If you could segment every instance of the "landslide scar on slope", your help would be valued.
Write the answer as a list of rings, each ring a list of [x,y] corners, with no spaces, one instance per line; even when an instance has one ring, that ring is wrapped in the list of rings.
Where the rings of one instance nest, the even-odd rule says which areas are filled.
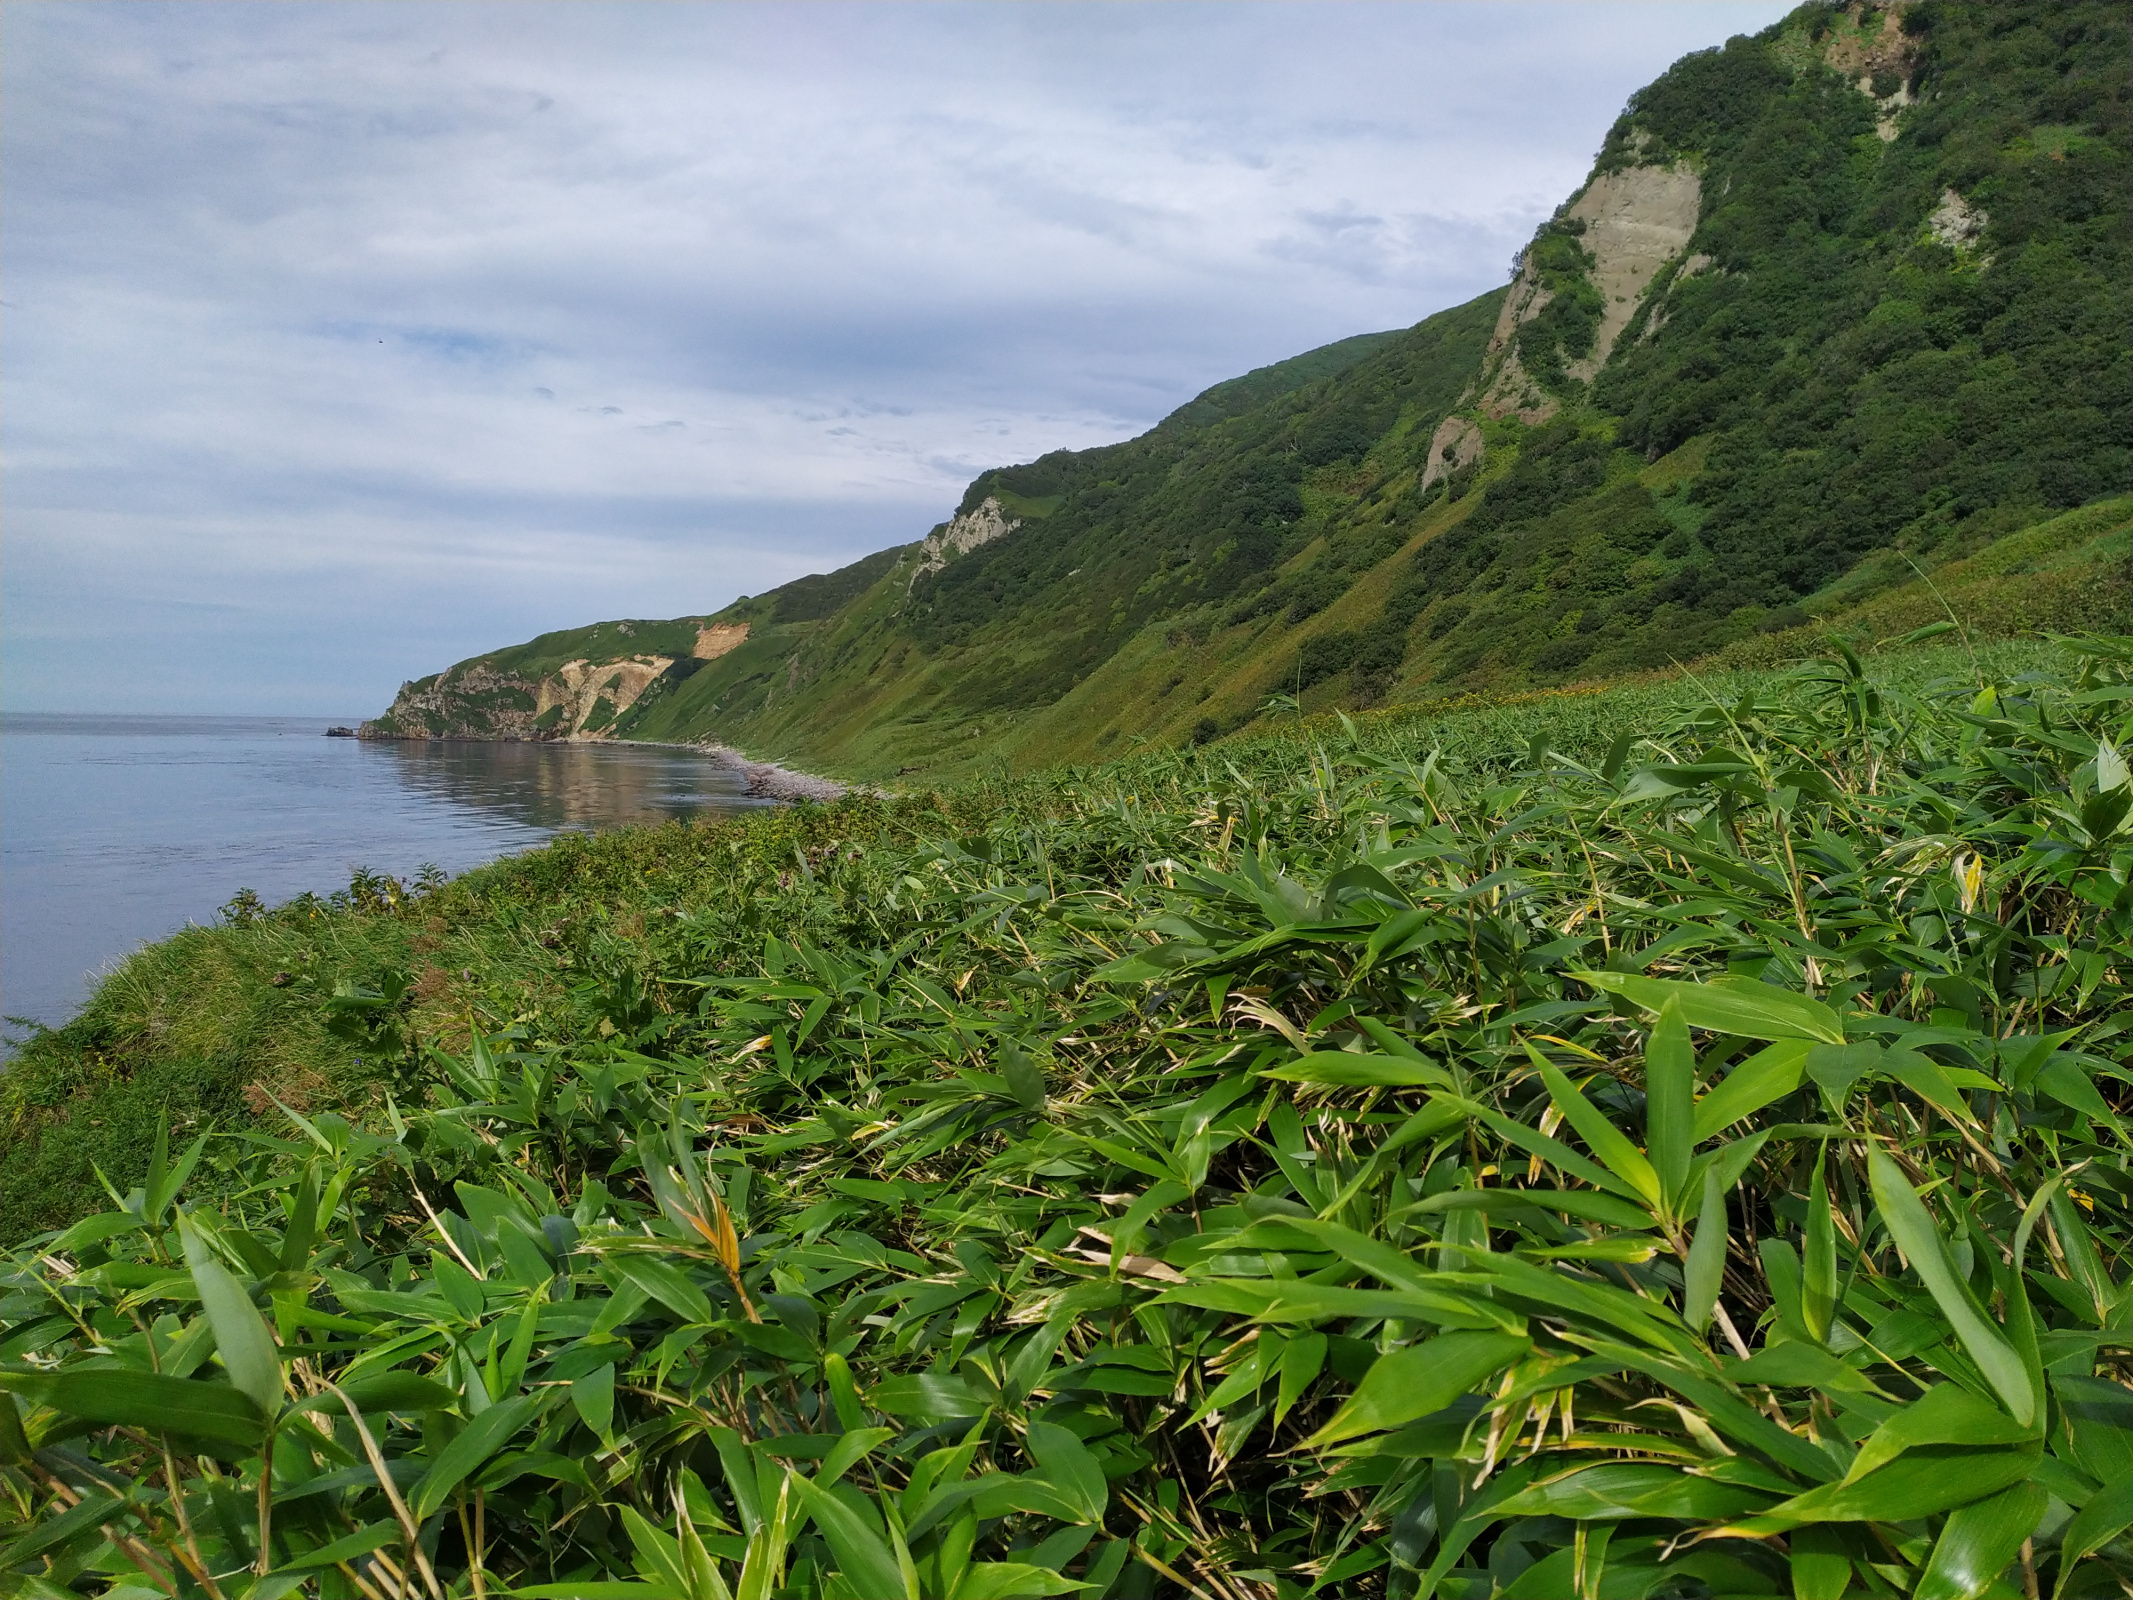
[[[749,638],[752,624],[744,623],[711,625],[699,629],[692,653],[694,659],[705,661],[715,660],[737,648]]]
[[[1586,225],[1580,243],[1594,260],[1587,275],[1603,301],[1601,319],[1591,352],[1566,367],[1568,376],[1587,382],[1603,367],[1656,273],[1686,248],[1700,218],[1700,176],[1689,167],[1646,165],[1605,173],[1595,178],[1566,214]],[[1545,420],[1559,408],[1557,400],[1538,391],[1517,357],[1517,329],[1537,317],[1552,296],[1540,286],[1538,266],[1529,260],[1505,301],[1485,359],[1494,368],[1479,404],[1492,418],[1516,413],[1528,425]]]

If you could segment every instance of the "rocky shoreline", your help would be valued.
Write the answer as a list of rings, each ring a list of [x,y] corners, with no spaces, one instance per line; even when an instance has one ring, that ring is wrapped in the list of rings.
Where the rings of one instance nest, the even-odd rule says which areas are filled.
[[[775,763],[756,762],[729,746],[712,742],[688,743],[644,741],[613,741],[694,751],[741,775],[747,796],[786,803],[805,802],[828,803],[848,793],[849,785],[830,779],[794,770]]]

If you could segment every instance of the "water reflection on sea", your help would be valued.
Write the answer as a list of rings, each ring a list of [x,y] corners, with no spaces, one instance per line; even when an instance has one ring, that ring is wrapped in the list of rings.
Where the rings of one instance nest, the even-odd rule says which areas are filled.
[[[737,773],[688,750],[631,745],[379,743],[323,738],[324,720],[244,717],[55,716],[11,713],[0,718],[0,1013],[56,1025],[81,1006],[95,974],[135,947],[192,922],[206,922],[242,886],[273,902],[345,886],[355,866],[408,878],[427,863],[453,873],[541,842],[565,829],[586,831],[727,813],[755,806]]]

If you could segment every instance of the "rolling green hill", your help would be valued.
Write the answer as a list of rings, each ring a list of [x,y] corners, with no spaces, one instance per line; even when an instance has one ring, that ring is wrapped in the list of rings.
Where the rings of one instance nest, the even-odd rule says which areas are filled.
[[[1286,694],[1313,710],[1609,678],[1715,654],[1760,661],[1819,633],[1955,615],[1983,631],[2114,625],[2133,615],[2124,495],[2133,465],[2133,252],[2128,243],[2128,48],[2122,5],[1807,5],[1767,32],[1687,57],[1630,100],[1582,186],[1534,237],[1510,286],[1396,332],[1353,338],[1214,387],[1135,440],[985,472],[925,540],[681,621],[607,623],[476,658],[405,687],[374,735],[715,740],[858,778],[1088,759],[1146,740],[1205,742],[1253,722]]]

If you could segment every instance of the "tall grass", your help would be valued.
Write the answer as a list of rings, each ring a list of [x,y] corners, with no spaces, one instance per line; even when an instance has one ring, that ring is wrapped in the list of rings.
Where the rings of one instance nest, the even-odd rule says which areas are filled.
[[[1827,664],[1785,674],[1301,730],[909,800],[857,799],[729,826],[568,841],[413,898],[285,909],[189,938],[30,1062],[198,1025],[164,978],[219,971],[235,1039],[333,1041],[308,1110],[252,1077],[269,1124],[152,1143],[98,1211],[17,1247],[0,1293],[0,1474],[18,1523],[0,1557],[21,1593],[734,1596],[2104,1594],[2133,1581],[2126,1056],[2133,984],[2133,640]]]

